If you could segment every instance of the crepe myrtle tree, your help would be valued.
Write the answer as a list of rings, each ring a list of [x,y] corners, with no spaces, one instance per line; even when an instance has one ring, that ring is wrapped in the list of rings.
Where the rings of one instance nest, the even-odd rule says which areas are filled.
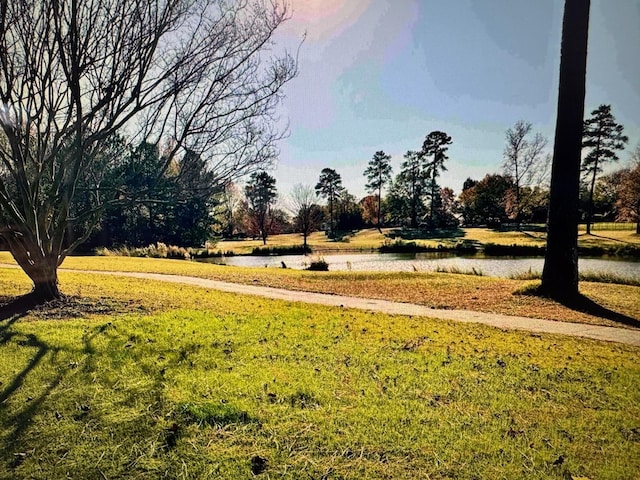
[[[0,0],[0,233],[14,258],[34,283],[33,298],[39,301],[60,297],[56,270],[67,255],[88,236],[106,205],[135,201],[150,192],[120,191],[117,185],[103,185],[104,170],[97,165],[118,159],[109,155],[108,141],[117,133],[133,145],[144,142],[161,145],[163,162],[157,173],[158,179],[186,150],[202,156],[221,184],[263,168],[276,156],[275,142],[283,135],[274,125],[276,107],[282,98],[284,85],[296,75],[296,61],[289,53],[272,53],[274,31],[290,17],[284,0],[243,0],[231,2],[220,0],[66,0]],[[82,189],[83,208],[75,202]],[[80,225],[83,232],[70,238],[66,232],[77,232]]]

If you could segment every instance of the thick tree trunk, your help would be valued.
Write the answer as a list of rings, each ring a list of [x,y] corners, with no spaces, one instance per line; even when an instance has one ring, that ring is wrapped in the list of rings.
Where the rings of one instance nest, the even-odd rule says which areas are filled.
[[[549,205],[547,246],[540,290],[543,294],[559,300],[569,300],[578,296],[578,264],[577,241],[579,188],[584,108],[589,11],[590,0],[566,0],[564,12],[561,51],[559,92]]]
[[[34,300],[38,303],[43,303],[47,301],[60,298],[61,296],[58,285],[57,271],[58,265],[58,253],[43,254],[42,250],[30,236],[17,231],[12,231],[4,235],[8,243],[10,252],[18,264],[34,283],[33,294]]]

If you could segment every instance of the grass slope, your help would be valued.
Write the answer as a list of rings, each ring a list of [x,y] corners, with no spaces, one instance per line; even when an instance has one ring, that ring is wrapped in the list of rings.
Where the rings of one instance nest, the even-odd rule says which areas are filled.
[[[504,332],[482,326],[373,314],[253,298],[155,282],[62,272],[63,291],[83,297],[65,308],[32,312],[20,318],[10,317],[0,322],[0,438],[0,478],[224,478],[357,479],[366,478],[444,478],[633,479],[640,469],[640,348],[561,337]],[[16,270],[0,269],[0,289],[10,296],[29,290],[29,282]],[[96,304],[114,311],[71,319],[68,314]]]

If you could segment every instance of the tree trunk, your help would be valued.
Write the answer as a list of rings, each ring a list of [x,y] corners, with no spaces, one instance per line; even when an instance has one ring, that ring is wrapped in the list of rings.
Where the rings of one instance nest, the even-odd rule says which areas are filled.
[[[380,187],[378,192],[377,217],[377,225],[379,233],[382,233],[381,228],[381,189]]]
[[[578,296],[578,261],[577,244],[579,189],[584,109],[588,30],[590,0],[566,0],[564,12],[561,48],[559,91],[548,218],[548,228],[547,245],[540,293],[559,300],[569,300]]]
[[[335,238],[334,225],[333,198],[331,193],[329,197],[330,223],[330,237],[331,239]]]
[[[594,171],[590,187],[589,202],[588,200],[586,223],[586,234],[589,235],[591,234],[591,224],[593,216],[593,199],[595,188],[597,169],[598,163],[596,158],[594,166]]]
[[[41,249],[28,233],[24,233],[17,231],[11,231],[3,236],[7,241],[10,252],[15,260],[18,264],[34,283],[32,294],[36,303],[42,303],[62,297],[58,285],[57,271],[58,263],[58,253],[43,254]]]

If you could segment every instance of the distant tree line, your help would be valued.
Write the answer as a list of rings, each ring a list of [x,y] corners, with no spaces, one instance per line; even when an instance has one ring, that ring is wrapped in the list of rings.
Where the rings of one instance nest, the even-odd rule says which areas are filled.
[[[148,144],[124,148],[120,161],[109,163],[105,174],[106,184],[120,185],[121,193],[147,191],[149,196],[125,207],[107,208],[97,228],[86,244],[88,249],[103,245],[144,246],[157,241],[184,246],[201,246],[213,238],[260,238],[265,245],[269,236],[282,233],[300,233],[305,249],[310,234],[321,229],[331,238],[340,238],[344,233],[363,228],[401,227],[428,230],[475,226],[499,227],[508,224],[518,229],[523,224],[545,224],[548,216],[550,156],[547,150],[548,141],[542,134],[533,132],[532,124],[521,120],[506,130],[502,169],[497,173],[489,173],[480,179],[467,178],[457,196],[453,189],[439,184],[440,173],[445,170],[452,138],[443,131],[432,131],[426,137],[420,149],[406,151],[397,174],[393,175],[391,156],[381,150],[374,153],[363,173],[369,195],[358,200],[343,186],[341,174],[333,168],[323,168],[315,185],[297,184],[286,198],[278,194],[276,179],[265,170],[253,172],[242,185],[237,183],[218,184],[200,156],[192,152],[174,160],[158,181],[157,175],[166,159],[157,146]],[[610,105],[602,105],[585,120],[583,140],[584,154],[579,209],[582,221],[618,221],[637,222],[640,210],[640,145],[632,155],[630,165],[604,175],[601,170],[604,164],[618,160],[616,153],[627,141],[611,113]]]

